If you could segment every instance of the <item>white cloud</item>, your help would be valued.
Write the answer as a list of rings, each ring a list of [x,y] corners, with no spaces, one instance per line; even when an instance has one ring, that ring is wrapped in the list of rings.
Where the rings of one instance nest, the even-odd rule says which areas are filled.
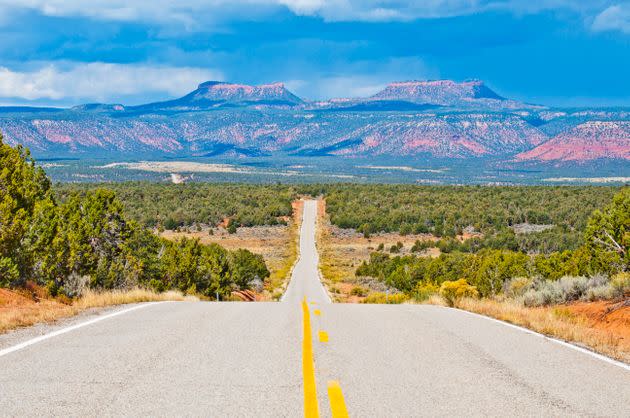
[[[630,35],[630,4],[621,4],[608,7],[595,17],[591,28],[595,31],[619,31]]]
[[[118,101],[123,97],[142,96],[156,94],[175,96],[186,93],[194,89],[198,83],[208,80],[220,80],[224,77],[219,71],[190,67],[155,66],[143,64],[116,64],[95,62],[85,63],[47,64],[35,70],[23,71],[14,71],[5,67],[0,67],[0,97],[33,100],[45,99],[54,101],[83,100],[107,102]]]
[[[3,6],[8,9],[30,9],[49,16],[81,16],[99,20],[157,22],[164,24],[180,23],[191,29],[215,22],[237,17],[251,17],[263,16],[281,7],[285,7],[296,15],[318,16],[329,21],[373,21],[412,20],[418,18],[432,18],[464,15],[491,10],[505,10],[517,13],[534,13],[542,10],[555,9],[567,9],[583,11],[601,10],[602,5],[610,3],[606,0],[590,0],[586,3],[567,0],[542,0],[538,1],[522,0],[314,0],[132,0],[0,0],[0,10]]]
[[[311,15],[317,13],[324,8],[329,1],[323,0],[278,0],[278,3],[285,6],[291,10],[295,13],[299,15]]]

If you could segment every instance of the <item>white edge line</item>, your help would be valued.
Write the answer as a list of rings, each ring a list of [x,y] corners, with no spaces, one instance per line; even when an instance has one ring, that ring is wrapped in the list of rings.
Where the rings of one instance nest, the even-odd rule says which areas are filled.
[[[465,313],[474,316],[478,317],[501,324],[505,326],[513,328],[532,335],[543,338],[574,350],[591,356],[605,362],[622,368],[630,372],[630,365],[620,361],[618,361],[604,355],[596,353],[592,351],[565,341],[539,333],[521,326],[516,325],[505,321],[461,309],[450,307],[442,307],[444,308]]]
[[[291,268],[288,274],[289,279],[282,295],[279,300],[279,302],[284,302],[288,292],[291,282],[293,278],[293,272],[300,260],[302,255],[301,252],[301,240],[302,236],[301,232],[302,226],[304,222],[305,212],[304,208],[305,204],[304,203],[302,210],[302,218],[300,222],[300,225],[298,229],[297,255],[296,259]],[[303,201],[306,202],[306,200]]]
[[[36,337],[13,346],[0,350],[0,357],[25,348],[43,341],[72,331],[113,317],[127,313],[138,309],[157,304],[165,303],[162,301],[160,302],[151,302],[142,304],[126,309],[118,311],[105,315],[74,325]]]

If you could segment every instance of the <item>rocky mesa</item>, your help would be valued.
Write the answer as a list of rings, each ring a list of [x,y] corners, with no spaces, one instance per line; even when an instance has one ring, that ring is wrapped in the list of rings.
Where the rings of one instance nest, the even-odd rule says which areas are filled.
[[[8,143],[27,145],[38,156],[123,156],[132,158],[140,156],[173,157],[233,155],[249,156],[325,156],[339,158],[388,156],[415,159],[491,159],[521,163],[560,163],[573,164],[597,161],[624,161],[630,158],[630,110],[622,108],[596,109],[561,109],[529,104],[505,98],[480,81],[429,80],[393,82],[372,97],[310,101],[297,96],[280,83],[251,85],[214,81],[202,82],[196,89],[180,98],[135,106],[120,104],[85,104],[66,109],[40,108],[0,107],[0,129]]]

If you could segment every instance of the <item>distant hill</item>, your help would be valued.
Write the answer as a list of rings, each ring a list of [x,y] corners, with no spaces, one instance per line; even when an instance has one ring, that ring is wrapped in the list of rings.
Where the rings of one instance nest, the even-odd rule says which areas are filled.
[[[518,154],[515,158],[520,161],[583,161],[601,159],[621,159],[630,160],[630,121],[611,122],[607,121],[592,121],[581,124],[558,135],[531,150]]]
[[[285,88],[284,84],[278,83],[255,86],[214,81],[208,81],[199,85],[197,89],[183,97],[175,100],[154,103],[132,107],[130,110],[176,110],[180,111],[187,110],[206,110],[232,106],[236,107],[257,105],[280,106],[294,106],[304,103],[301,99]]]
[[[292,93],[281,82],[256,86],[213,81],[202,83],[195,90],[181,98],[136,106],[120,104],[86,104],[67,109],[43,108],[0,107],[0,128],[9,144],[21,143],[31,148],[36,156],[49,157],[71,156],[86,157],[109,155],[124,158],[206,156],[324,156],[340,158],[382,156],[413,160],[441,159],[460,160],[490,159],[511,164],[574,164],[595,161],[626,161],[630,159],[630,110],[622,108],[594,109],[560,109],[523,103],[503,97],[479,80],[466,81],[439,80],[393,82],[372,97],[318,101],[308,101]]]

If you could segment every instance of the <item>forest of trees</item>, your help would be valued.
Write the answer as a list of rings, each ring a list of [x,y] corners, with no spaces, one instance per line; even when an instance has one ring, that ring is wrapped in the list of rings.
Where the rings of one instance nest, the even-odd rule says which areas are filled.
[[[587,221],[593,211],[606,205],[615,193],[619,191],[619,187],[585,186],[444,186],[394,185],[337,185],[303,186],[301,191],[325,195],[327,211],[333,224],[342,228],[353,228],[366,235],[381,232],[398,232],[402,234],[427,233],[444,238],[446,242],[470,227],[485,237],[468,242],[475,249],[487,248],[542,253],[576,249],[582,245]],[[512,228],[519,224],[547,225],[548,230],[519,234]]]
[[[229,251],[217,245],[202,245],[196,240],[183,239],[176,242],[164,240],[137,222],[130,219],[116,193],[108,188],[99,187],[82,190],[69,187],[63,189],[63,199],[56,196],[44,171],[36,166],[27,149],[20,146],[14,148],[4,143],[0,135],[0,287],[18,287],[30,280],[48,288],[50,294],[78,295],[84,288],[107,289],[121,289],[139,286],[161,290],[174,289],[213,297],[217,292],[224,297],[231,294],[232,290],[248,288],[253,279],[265,279],[269,273],[262,257],[245,250]],[[223,198],[235,200],[234,196]]]
[[[587,292],[589,286],[594,288],[599,287],[601,292],[608,291],[608,296],[616,292],[622,296],[630,287],[630,197],[630,187],[620,188],[607,205],[602,205],[602,209],[594,211],[583,226],[581,245],[574,250],[557,251],[544,254],[529,254],[523,251],[495,248],[481,248],[475,251],[461,244],[467,252],[457,247],[435,258],[412,255],[392,257],[381,251],[372,253],[369,261],[362,264],[356,271],[356,275],[375,277],[406,293],[421,292],[428,287],[435,289],[445,282],[453,282],[464,279],[467,284],[472,285],[481,296],[492,296],[508,290],[518,282],[522,291],[530,290],[535,294],[537,288],[548,292]],[[556,289],[548,286],[548,282],[553,282],[563,279],[561,286]],[[554,298],[541,293],[542,297]]]
[[[574,250],[582,245],[587,221],[593,211],[604,206],[620,188],[616,187],[588,186],[443,186],[342,184],[284,185],[212,184],[205,183],[173,184],[140,182],[98,184],[57,184],[53,187],[56,199],[63,203],[71,196],[104,187],[115,192],[122,203],[128,217],[144,226],[173,229],[201,224],[215,225],[229,217],[234,227],[279,224],[292,214],[291,202],[300,195],[325,196],[332,224],[342,228],[353,228],[366,235],[382,232],[429,233],[441,238],[440,247],[444,252],[456,251],[473,252],[484,248],[539,253]],[[463,244],[451,239],[468,228],[482,233],[483,237],[474,238]],[[519,224],[546,225],[546,230],[518,234],[513,227]]]
[[[284,224],[283,217],[290,217],[292,213],[291,203],[297,196],[294,188],[289,186],[273,185],[191,183],[178,185],[146,182],[123,182],[102,184],[72,183],[56,184],[54,188],[57,198],[63,202],[70,196],[78,193],[82,194],[99,187],[105,187],[115,192],[118,198],[122,202],[129,217],[144,226],[172,229],[200,224],[215,225],[229,217],[236,227],[245,226]]]

